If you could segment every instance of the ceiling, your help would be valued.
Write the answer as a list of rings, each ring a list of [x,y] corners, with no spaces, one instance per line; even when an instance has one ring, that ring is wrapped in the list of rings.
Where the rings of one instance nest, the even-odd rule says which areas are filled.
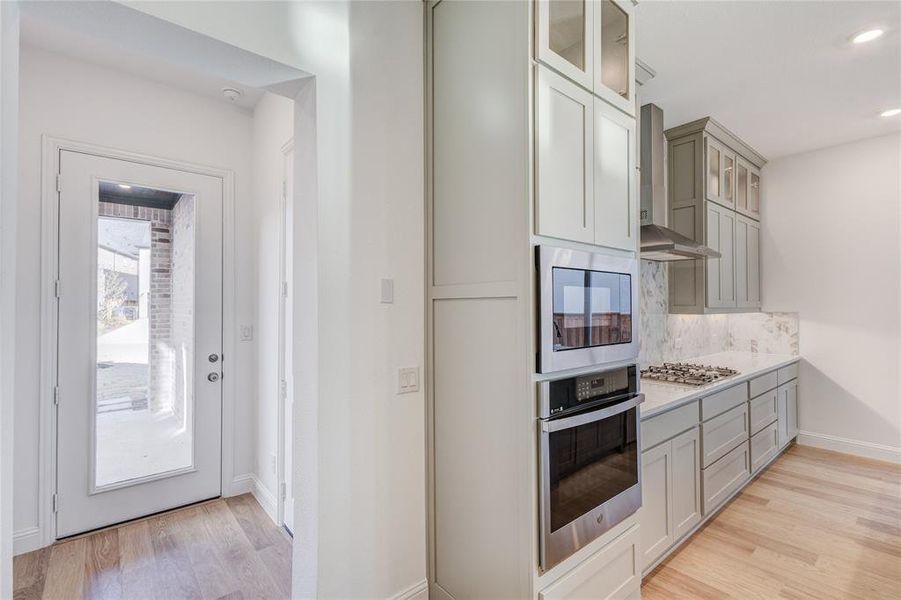
[[[124,31],[122,36],[104,35],[97,28],[97,23],[110,23],[106,13],[93,14],[104,4],[89,2],[24,2],[21,11],[21,40],[23,44],[40,47],[76,59],[114,69],[230,104],[245,110],[252,110],[264,93],[263,89],[237,83],[211,74],[210,70],[194,68],[186,63],[179,64],[145,48],[143,42]],[[243,94],[233,101],[223,97],[222,88],[237,88]],[[121,12],[136,12],[131,9],[107,3]],[[196,48],[184,48],[183,53],[197,52]],[[147,34],[151,42],[160,43]]]
[[[637,4],[637,57],[656,71],[656,76],[639,89],[640,103],[654,102],[663,109],[667,128],[709,115],[769,159],[901,130],[901,116],[886,118],[878,116],[884,110],[901,107],[901,2],[838,1],[826,2],[792,1],[747,1],[731,2],[646,0]],[[882,38],[866,44],[851,44],[850,35],[877,27],[887,30]]]

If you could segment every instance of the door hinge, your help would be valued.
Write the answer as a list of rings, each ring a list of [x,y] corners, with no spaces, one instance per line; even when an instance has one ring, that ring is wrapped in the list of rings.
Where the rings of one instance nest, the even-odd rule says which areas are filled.
[[[52,494],[52,509],[55,514],[59,511],[59,497],[57,493]]]
[[[287,185],[286,180],[283,180],[282,185],[282,194],[283,198],[286,198],[287,196]]]
[[[285,379],[281,379],[280,382],[280,391],[281,399],[284,400],[287,398],[287,382]]]
[[[286,281],[282,282],[282,296],[286,298],[288,297],[288,284]]]
[[[285,500],[287,496],[287,487],[285,482],[280,483],[280,490],[281,500]]]
[[[54,295],[58,300],[61,296],[61,283],[59,279],[58,279],[54,281]]]
[[[59,386],[55,386],[53,390],[53,397],[54,405],[58,406],[60,402],[60,395],[61,395]]]
[[[62,190],[62,179],[61,174],[57,174],[56,177],[56,188],[57,192],[61,192]]]

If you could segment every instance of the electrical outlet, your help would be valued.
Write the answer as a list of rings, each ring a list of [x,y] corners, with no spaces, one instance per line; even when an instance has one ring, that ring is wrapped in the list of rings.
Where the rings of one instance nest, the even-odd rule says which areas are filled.
[[[417,392],[419,391],[419,367],[408,367],[398,369],[398,394]]]
[[[240,325],[240,341],[253,341],[253,325]]]

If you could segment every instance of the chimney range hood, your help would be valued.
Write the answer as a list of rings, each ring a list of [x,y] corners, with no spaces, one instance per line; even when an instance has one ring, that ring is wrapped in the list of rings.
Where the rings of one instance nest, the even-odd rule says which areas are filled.
[[[641,176],[640,197],[640,213],[641,217],[640,238],[640,258],[653,261],[670,261],[695,259],[708,257],[715,258],[721,257],[720,253],[667,227],[667,202],[664,181],[664,142],[663,111],[655,104],[645,104],[640,111],[640,172]]]

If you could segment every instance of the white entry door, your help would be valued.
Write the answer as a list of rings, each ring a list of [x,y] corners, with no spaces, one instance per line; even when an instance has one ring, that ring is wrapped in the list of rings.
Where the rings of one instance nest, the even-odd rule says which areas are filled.
[[[221,494],[222,312],[222,178],[68,151],[60,151],[57,448],[57,537],[63,537],[217,496]]]

